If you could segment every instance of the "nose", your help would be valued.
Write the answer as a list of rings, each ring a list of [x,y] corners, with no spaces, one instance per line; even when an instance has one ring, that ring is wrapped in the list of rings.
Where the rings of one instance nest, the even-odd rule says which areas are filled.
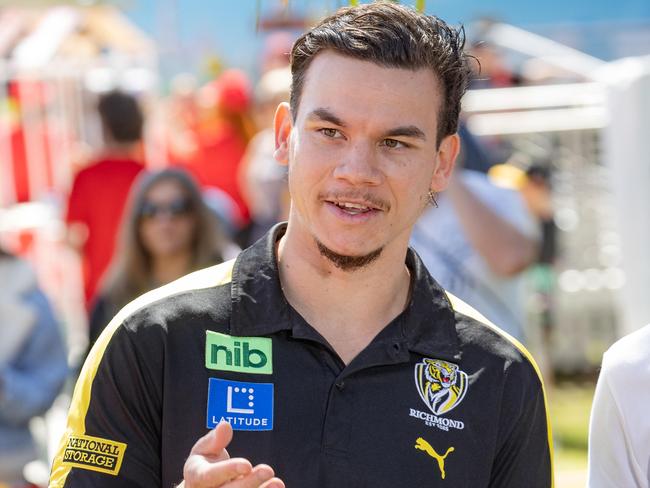
[[[348,145],[344,153],[338,155],[339,161],[334,170],[334,177],[338,179],[343,180],[354,186],[374,186],[380,184],[381,180],[381,173],[378,167],[376,154],[373,149],[373,145],[363,141],[359,141]]]

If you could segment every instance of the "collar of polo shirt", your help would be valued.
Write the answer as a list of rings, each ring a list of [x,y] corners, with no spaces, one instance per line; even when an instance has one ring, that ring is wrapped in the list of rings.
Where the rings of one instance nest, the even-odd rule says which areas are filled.
[[[295,338],[310,339],[320,337],[288,303],[282,291],[274,246],[286,231],[286,222],[275,226],[265,239],[261,240],[241,253],[234,265],[231,285],[232,309],[230,331],[233,336],[264,336],[287,329]],[[393,349],[393,362],[405,362],[409,360],[409,352],[456,362],[460,359],[458,336],[455,327],[454,311],[445,292],[429,274],[418,255],[409,247],[406,262],[411,278],[411,297],[405,310],[389,324],[373,341],[373,345],[390,345]]]

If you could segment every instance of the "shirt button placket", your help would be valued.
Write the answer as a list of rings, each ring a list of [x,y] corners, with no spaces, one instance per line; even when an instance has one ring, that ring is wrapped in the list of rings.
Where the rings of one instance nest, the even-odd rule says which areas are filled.
[[[327,409],[325,416],[323,439],[323,447],[325,454],[335,456],[345,457],[347,455],[350,441],[351,421],[353,413],[352,408],[352,396],[350,388],[349,380],[340,379],[336,379],[330,390]]]

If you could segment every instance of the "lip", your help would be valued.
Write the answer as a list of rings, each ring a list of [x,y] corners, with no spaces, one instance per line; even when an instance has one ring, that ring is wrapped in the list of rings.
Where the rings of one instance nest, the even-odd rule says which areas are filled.
[[[365,202],[357,202],[349,200],[345,202],[360,204],[372,208],[369,211],[357,214],[350,214],[331,201],[324,201],[325,207],[336,217],[344,222],[354,224],[365,223],[378,217],[383,212],[372,205]]]
[[[343,203],[348,203],[366,207],[372,210],[382,210],[378,205],[368,200],[352,199],[344,198],[346,199],[325,199],[326,202],[335,205]]]

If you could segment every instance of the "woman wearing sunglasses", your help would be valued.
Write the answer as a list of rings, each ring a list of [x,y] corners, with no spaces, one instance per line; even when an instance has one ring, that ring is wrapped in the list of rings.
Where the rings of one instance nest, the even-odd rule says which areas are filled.
[[[234,256],[238,250],[227,238],[221,229],[216,216],[206,205],[194,180],[181,169],[167,169],[145,174],[135,183],[123,218],[120,238],[114,258],[101,291],[91,311],[89,336],[91,346],[104,328],[121,307],[143,293],[172,281],[195,270],[219,263]]]

